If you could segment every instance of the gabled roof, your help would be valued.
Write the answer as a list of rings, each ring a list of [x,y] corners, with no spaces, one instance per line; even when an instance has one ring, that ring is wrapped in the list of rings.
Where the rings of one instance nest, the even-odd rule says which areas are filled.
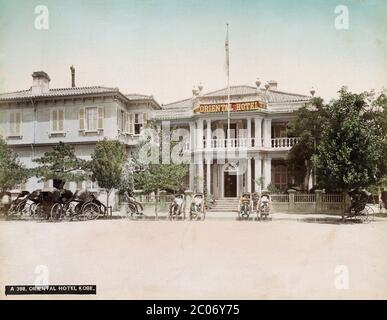
[[[150,101],[159,109],[161,108],[158,102],[154,99],[153,95],[149,95],[139,94],[134,93],[132,94],[126,94],[125,96],[131,101]]]
[[[114,88],[99,86],[92,86],[88,87],[81,87],[59,88],[49,89],[48,93],[35,93],[33,94],[31,89],[27,90],[13,92],[0,94],[0,101],[12,101],[22,99],[38,98],[42,98],[74,96],[93,94],[114,93],[120,94],[119,90],[118,88]]]

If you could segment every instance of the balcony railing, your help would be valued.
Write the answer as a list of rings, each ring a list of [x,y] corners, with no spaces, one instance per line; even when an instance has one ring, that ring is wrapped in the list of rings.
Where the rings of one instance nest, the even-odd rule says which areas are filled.
[[[261,147],[266,148],[264,139],[262,139],[260,144],[256,144],[255,138],[234,138],[230,139],[220,138],[218,139],[210,139],[210,147],[208,149],[207,140],[203,140],[203,148],[208,150],[237,149],[257,148]],[[276,149],[289,149],[297,143],[297,138],[291,137],[284,138],[274,138],[270,140],[270,144],[269,148]],[[185,151],[190,150],[189,142],[185,147]]]
[[[291,137],[287,137],[283,138],[277,138],[271,139],[271,147],[275,149],[284,148],[290,148],[297,143],[297,138]]]

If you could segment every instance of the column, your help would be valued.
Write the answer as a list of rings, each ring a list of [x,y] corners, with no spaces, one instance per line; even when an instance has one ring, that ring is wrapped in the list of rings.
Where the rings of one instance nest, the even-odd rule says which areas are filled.
[[[203,119],[198,119],[197,122],[196,139],[196,147],[198,150],[202,150],[203,148]]]
[[[268,186],[271,182],[271,157],[267,156],[264,160],[264,189],[268,190],[267,189]]]
[[[195,163],[194,158],[192,155],[192,151],[193,153],[196,147],[195,144],[195,124],[194,122],[190,122],[189,124],[190,136],[189,142],[190,146],[190,161],[191,161],[189,165],[189,189],[192,191],[194,188],[195,166]]]
[[[255,147],[261,147],[262,145],[262,136],[261,132],[262,118],[260,117],[255,117],[254,122],[255,120],[255,143]]]
[[[195,124],[194,122],[190,122],[189,125],[190,135],[189,140],[191,153],[194,150],[195,146]]]
[[[211,120],[209,119],[207,119],[207,123],[206,136],[206,149],[210,149],[211,147],[212,134],[211,125]]]
[[[252,192],[251,185],[251,158],[247,158],[247,167],[246,182],[247,192],[251,193]]]
[[[247,118],[246,121],[247,119],[247,141],[246,145],[247,147],[251,147],[251,136],[252,138],[251,131],[251,118]]]
[[[204,179],[204,169],[203,160],[202,157],[197,165],[198,167],[197,175],[198,179],[197,184],[198,182],[197,188],[197,192],[199,193],[203,193]]]
[[[264,147],[267,148],[271,148],[271,124],[272,120],[270,119],[264,119]]]
[[[206,173],[206,183],[207,195],[211,195],[211,160],[207,160]]]
[[[255,165],[255,178],[254,176],[255,183],[255,192],[261,192],[261,185],[259,179],[261,178],[262,174],[262,163],[261,158],[260,156],[256,156],[254,157]]]
[[[191,163],[189,165],[189,190],[191,190],[192,191],[194,187],[195,168],[195,165],[191,157]]]

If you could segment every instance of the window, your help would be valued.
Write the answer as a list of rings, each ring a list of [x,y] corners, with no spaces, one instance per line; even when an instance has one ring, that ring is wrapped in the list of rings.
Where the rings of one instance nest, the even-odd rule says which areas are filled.
[[[139,135],[137,134],[141,134],[141,132],[146,123],[147,117],[147,115],[142,113],[137,113],[135,114],[134,115],[134,134]]]
[[[118,119],[118,129],[122,132],[127,132],[127,113],[125,111],[121,110],[119,110]]]
[[[104,111],[103,107],[92,107],[88,108],[81,108],[79,112],[79,129],[81,130],[92,131],[102,130],[104,126]]]
[[[97,118],[98,120],[97,108],[86,108],[86,130],[97,130]]]
[[[283,191],[287,189],[288,185],[288,169],[286,165],[280,164],[274,166],[274,184],[279,190]]]
[[[64,129],[64,111],[63,109],[59,109],[57,110],[52,110],[51,115],[51,131],[54,132],[62,132]]]
[[[9,135],[12,136],[17,136],[21,135],[21,111],[12,111],[10,112],[9,127]]]

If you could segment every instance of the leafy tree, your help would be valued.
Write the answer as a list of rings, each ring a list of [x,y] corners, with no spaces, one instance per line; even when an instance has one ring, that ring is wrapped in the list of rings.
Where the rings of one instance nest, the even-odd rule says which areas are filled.
[[[141,189],[146,193],[155,192],[157,196],[162,189],[170,193],[184,192],[184,178],[188,170],[187,165],[190,160],[184,159],[179,163],[175,163],[173,158],[175,150],[180,150],[175,154],[179,157],[183,157],[183,151],[176,145],[182,141],[174,141],[173,136],[174,130],[167,132],[163,132],[154,125],[150,123],[145,134],[145,138],[139,145],[133,157],[133,166],[135,170],[134,177],[134,181],[136,188]],[[163,155],[169,156],[171,160],[169,163],[163,163]],[[156,215],[157,213],[157,203],[156,205]]]
[[[322,186],[326,188],[346,191],[357,188],[366,188],[379,182],[385,173],[385,168],[386,136],[386,128],[385,119],[380,111],[375,110],[374,106],[384,103],[385,108],[385,101],[374,101],[370,93],[355,94],[349,92],[343,87],[339,92],[339,98],[326,105],[321,130],[321,140],[317,147],[315,162],[319,172],[319,180]]]
[[[54,180],[54,187],[62,190],[66,181],[81,181],[85,179],[87,175],[81,171],[84,167],[86,162],[83,160],[76,157],[73,146],[64,144],[63,142],[59,142],[59,144],[53,147],[52,151],[45,152],[43,156],[33,161],[41,165],[32,170],[36,176],[41,178],[42,181]]]
[[[306,190],[308,187],[309,179],[314,167],[313,158],[316,153],[316,149],[321,137],[322,130],[321,130],[325,112],[322,98],[314,98],[309,104],[302,107],[295,112],[296,118],[288,124],[288,136],[298,137],[298,142],[293,146],[288,155],[287,160],[289,168],[294,174],[297,185],[303,185]]]
[[[13,189],[17,185],[26,181],[29,177],[29,173],[20,162],[16,153],[12,152],[12,151],[7,145],[5,141],[0,137],[0,194],[8,190]]]
[[[92,180],[98,182],[99,187],[104,188],[107,193],[107,206],[109,206],[109,199],[111,192],[115,189],[120,189],[123,183],[122,176],[127,164],[128,159],[125,145],[117,140],[104,140],[98,142],[91,157],[92,159],[87,166],[92,175]]]

